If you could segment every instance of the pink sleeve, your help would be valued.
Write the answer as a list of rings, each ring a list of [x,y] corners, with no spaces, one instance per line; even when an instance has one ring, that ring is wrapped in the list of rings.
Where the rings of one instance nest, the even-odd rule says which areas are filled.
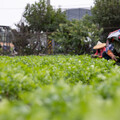
[[[98,51],[97,49],[95,55],[98,55]]]

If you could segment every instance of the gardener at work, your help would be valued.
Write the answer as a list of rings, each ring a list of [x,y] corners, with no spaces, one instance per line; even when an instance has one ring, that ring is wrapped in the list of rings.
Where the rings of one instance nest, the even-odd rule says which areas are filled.
[[[102,58],[102,55],[105,50],[106,52],[106,47],[105,49],[106,43],[102,43],[99,41],[98,40],[97,45],[96,45],[92,48],[96,50],[96,53],[93,55],[90,56],[94,58],[97,57]]]
[[[103,57],[108,60],[111,59],[116,60],[114,61],[119,62],[120,52],[120,29],[112,32],[108,35],[106,44],[107,46],[106,45],[106,50],[103,54]]]

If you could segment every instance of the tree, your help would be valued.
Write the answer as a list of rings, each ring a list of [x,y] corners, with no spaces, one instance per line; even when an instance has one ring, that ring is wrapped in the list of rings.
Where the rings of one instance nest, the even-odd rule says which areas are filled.
[[[24,15],[23,15],[31,29],[37,32],[42,32],[40,31],[47,32],[51,32],[55,31],[58,27],[60,23],[65,23],[66,21],[66,17],[65,13],[60,10],[62,9],[54,10],[52,6],[48,5],[47,4],[45,0],[41,0],[37,3],[36,1],[35,3],[30,5],[31,4],[27,4],[26,9],[25,7]]]
[[[55,31],[57,32],[54,32],[50,38],[55,40],[56,45],[56,49],[58,53],[61,52],[66,54],[70,53],[71,54],[79,54],[90,53],[91,47],[92,46],[99,40],[101,32],[102,32],[102,29],[99,30],[97,26],[90,21],[91,17],[87,15],[81,20],[77,20],[69,21],[65,24],[60,24],[60,28]]]
[[[52,6],[48,5],[47,4],[45,0],[39,0],[39,2],[34,2],[36,3],[29,5],[31,4],[27,4],[24,12],[23,16],[25,19],[28,26],[34,34],[35,33],[36,33],[37,39],[36,44],[34,48],[37,46],[39,46],[40,49],[39,50],[43,51],[42,49],[46,50],[45,49],[43,46],[42,48],[42,41],[40,39],[41,37],[40,36],[42,31],[44,33],[45,31],[46,35],[47,35],[54,31],[58,28],[60,23],[66,23],[66,21],[67,21],[65,12],[62,12],[61,9],[55,10],[54,10]]]
[[[105,38],[108,34],[108,33],[119,28],[120,28],[120,1],[118,0],[94,0],[94,4],[95,4],[93,8],[92,9],[92,13],[94,22],[98,24],[99,24],[99,26],[104,28],[104,30]]]
[[[29,43],[28,39],[31,37],[30,32],[28,26],[25,25],[24,22],[19,22],[21,23],[16,24],[16,26],[18,30],[13,29],[12,31],[14,35],[15,39],[13,42],[13,43],[15,46],[15,51],[17,51],[19,55],[31,54],[32,52],[30,49],[28,53],[28,48],[27,47]]]

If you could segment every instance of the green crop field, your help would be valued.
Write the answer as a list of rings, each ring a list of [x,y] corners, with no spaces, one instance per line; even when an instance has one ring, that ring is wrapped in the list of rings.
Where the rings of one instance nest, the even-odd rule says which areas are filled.
[[[0,120],[119,120],[120,118],[120,67],[116,65],[115,66],[113,61],[108,61],[104,59],[92,59],[89,55],[75,56],[66,55],[68,56],[60,55],[55,56],[24,56],[14,57],[0,56]]]

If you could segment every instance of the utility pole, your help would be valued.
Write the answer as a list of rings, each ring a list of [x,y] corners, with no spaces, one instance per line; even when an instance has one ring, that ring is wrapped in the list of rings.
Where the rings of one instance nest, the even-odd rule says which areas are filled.
[[[47,0],[47,5],[50,5],[50,0]]]

